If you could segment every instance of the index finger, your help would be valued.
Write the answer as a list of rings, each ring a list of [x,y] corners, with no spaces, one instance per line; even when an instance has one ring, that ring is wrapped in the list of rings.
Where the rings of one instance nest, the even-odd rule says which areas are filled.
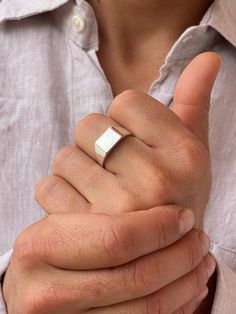
[[[87,214],[51,215],[44,220],[34,225],[27,237],[27,230],[24,238],[28,241],[34,241],[33,245],[23,243],[23,247],[34,246],[34,258],[35,258],[55,267],[74,270],[83,270],[113,267],[127,263],[142,256],[158,250],[171,244],[179,239],[194,226],[194,216],[191,210],[183,210],[182,207],[172,206],[162,206],[143,211],[115,215],[95,214]]]
[[[170,109],[152,97],[144,93],[128,90],[117,96],[113,101],[108,112],[108,117],[114,120],[146,144],[158,148],[169,143],[173,145],[181,141],[185,135],[191,136],[190,130],[187,130],[180,118]]]

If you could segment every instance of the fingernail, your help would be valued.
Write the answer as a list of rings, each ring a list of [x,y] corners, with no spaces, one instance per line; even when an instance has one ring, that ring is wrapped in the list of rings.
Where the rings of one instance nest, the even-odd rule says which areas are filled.
[[[207,266],[208,276],[211,277],[214,272],[216,267],[216,263],[214,258],[210,255],[209,254],[206,258],[206,262]]]
[[[200,232],[199,235],[199,239],[201,243],[203,252],[203,255],[206,255],[208,253],[210,245],[210,242],[208,237],[204,232]]]
[[[188,209],[184,209],[186,210],[182,210],[179,215],[179,230],[181,234],[184,234],[191,230],[194,226],[195,222],[195,217],[192,211]]]

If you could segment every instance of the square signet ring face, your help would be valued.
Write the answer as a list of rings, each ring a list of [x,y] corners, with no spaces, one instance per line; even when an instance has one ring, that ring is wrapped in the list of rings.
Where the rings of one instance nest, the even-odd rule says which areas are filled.
[[[127,131],[126,132],[120,131],[113,127],[110,127],[96,140],[95,145],[95,151],[97,160],[99,164],[103,166],[106,158],[108,155],[121,140],[131,134]]]

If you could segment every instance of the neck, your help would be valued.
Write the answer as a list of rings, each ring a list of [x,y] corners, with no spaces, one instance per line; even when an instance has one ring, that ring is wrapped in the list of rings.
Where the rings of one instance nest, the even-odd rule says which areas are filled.
[[[149,90],[151,84],[158,76],[158,71],[163,63],[167,54],[173,45],[187,27],[198,24],[207,9],[214,0],[87,0],[92,6],[97,18],[99,33],[99,50],[97,53],[100,63],[111,86],[114,96],[126,89],[134,89],[146,92]]]
[[[88,0],[94,9],[95,13],[97,17],[100,35],[100,40],[102,43],[112,45],[114,50],[116,46],[119,51],[127,51],[127,48],[132,47],[135,51],[135,47],[140,45],[140,43],[144,41],[147,43],[150,39],[165,36],[174,41],[176,40],[187,27],[198,24],[207,9],[214,0],[127,0]]]

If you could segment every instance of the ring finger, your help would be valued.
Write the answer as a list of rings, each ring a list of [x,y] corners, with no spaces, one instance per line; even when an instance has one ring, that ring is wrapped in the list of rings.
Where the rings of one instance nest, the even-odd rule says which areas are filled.
[[[79,148],[75,146],[67,146],[60,151],[57,155],[54,161],[53,166],[53,172],[54,176],[60,177],[67,181],[76,190],[80,192],[86,200],[92,204],[97,204],[97,209],[102,211],[105,209],[98,206],[104,203],[104,195],[106,195],[106,191],[111,191],[111,187],[115,187],[116,183],[115,176],[111,173],[107,171],[99,165],[90,157],[83,151]]]
[[[123,127],[113,120],[109,118],[99,114],[90,114],[78,123],[77,124],[75,130],[75,136],[76,144],[92,158],[95,160],[97,160],[95,149],[95,143],[98,138],[110,127],[123,130],[123,134],[127,132]],[[150,154],[150,148],[138,139],[132,136],[124,138],[112,151],[108,156],[105,162],[106,169],[111,172],[116,173],[124,173],[128,169],[133,166],[134,162],[137,166],[138,158],[140,156]],[[119,151],[119,153],[113,154],[113,151]]]
[[[134,136],[128,136],[121,141],[108,156],[105,162],[105,167],[108,171],[114,173],[119,182],[124,195],[126,190],[133,198],[132,202],[135,210],[152,207],[159,204],[176,203],[179,194],[177,190],[175,182],[171,182],[171,177],[162,165],[162,161],[158,159],[158,154],[156,150],[150,147]],[[96,161],[95,144],[96,140],[110,127],[118,128],[122,128],[118,123],[111,119],[102,115],[97,114],[93,114],[88,116],[77,124],[75,131],[76,144],[91,157]],[[124,132],[128,132],[123,128]]]

